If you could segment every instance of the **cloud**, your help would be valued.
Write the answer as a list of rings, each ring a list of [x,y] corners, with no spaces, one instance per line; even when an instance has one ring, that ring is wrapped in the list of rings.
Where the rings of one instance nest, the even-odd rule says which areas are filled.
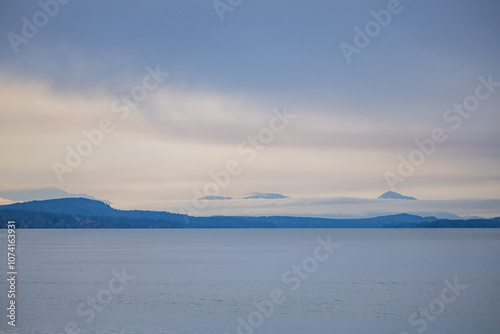
[[[110,107],[113,100],[120,97],[104,90],[61,92],[47,84],[34,80],[6,79],[0,81],[1,113],[4,120],[0,125],[0,148],[6,157],[0,168],[7,181],[22,189],[59,184],[50,165],[54,161],[65,162],[68,145],[74,148],[84,137],[81,130],[96,128],[102,118],[109,117],[115,126],[112,133],[106,135],[103,142],[65,180],[65,189],[75,193],[84,192],[119,203],[140,203],[139,198],[148,198],[151,203],[159,203],[160,199],[177,197],[181,200],[193,198],[193,188],[201,188],[211,180],[208,174],[223,169],[229,160],[235,159],[244,164],[243,172],[232,179],[227,192],[243,194],[264,186],[295,197],[327,196],[374,196],[388,190],[382,174],[387,170],[397,170],[399,154],[406,157],[417,148],[411,134],[403,135],[412,122],[404,127],[381,120],[374,123],[366,122],[341,107],[331,107],[337,111],[329,114],[320,107],[286,106],[297,118],[264,149],[251,164],[236,152],[239,144],[268,125],[275,105],[265,98],[247,95],[232,95],[212,90],[194,90],[174,88],[168,80],[135,109],[126,120],[120,120]],[[397,191],[410,192],[418,198],[424,198],[432,193],[441,199],[456,193],[464,197],[496,198],[498,194],[498,157],[495,153],[497,135],[486,129],[481,135],[465,127],[462,135],[456,134],[436,151]],[[142,80],[130,78],[128,92]],[[432,188],[441,183],[439,189]]]
[[[0,165],[0,175],[17,189],[60,185],[51,167],[52,161],[65,162],[68,146],[74,148],[84,137],[81,130],[96,128],[103,117],[111,118],[115,128],[80,166],[65,177],[63,188],[73,193],[85,192],[127,206],[166,206],[172,201],[184,201],[193,198],[193,191],[212,181],[208,173],[223,170],[228,160],[235,159],[244,164],[243,170],[220,195],[238,197],[257,189],[269,189],[295,198],[372,197],[389,190],[383,176],[384,172],[397,170],[400,156],[407,158],[417,147],[413,140],[427,138],[435,127],[443,127],[450,137],[397,190],[420,198],[499,197],[500,136],[498,131],[500,96],[497,92],[465,120],[459,130],[450,132],[442,113],[474,92],[478,76],[492,73],[495,80],[500,80],[496,71],[500,50],[498,43],[493,43],[500,24],[496,17],[498,5],[495,1],[477,2],[467,0],[461,6],[408,4],[400,18],[381,32],[352,64],[347,65],[338,45],[343,41],[353,41],[353,26],[365,24],[371,10],[379,10],[372,1],[344,2],[321,1],[313,3],[250,2],[234,11],[221,23],[211,3],[174,2],[126,3],[119,6],[105,2],[74,2],[60,7],[60,12],[16,55],[4,37],[0,49],[0,149],[3,159]],[[249,163],[237,152],[238,145],[268,124],[272,109],[283,104],[298,117]],[[157,65],[171,75],[123,121],[110,108],[111,102],[141,83],[146,67]],[[11,1],[3,6],[0,30],[4,35],[21,30],[22,16],[31,17],[39,8],[38,4]],[[421,17],[427,17],[426,25],[421,24]]]
[[[357,218],[379,216],[390,214],[405,213],[417,214],[423,216],[435,216],[439,218],[449,218],[455,215],[462,216],[500,217],[500,199],[468,199],[446,200],[420,200],[416,201],[385,199],[386,200],[374,199],[338,197],[335,198],[287,198],[276,201],[271,201],[267,199],[257,199],[250,201],[243,199],[235,199],[228,203],[224,201],[214,202],[199,212],[199,216],[224,215],[251,215],[258,216],[279,215],[342,218]],[[176,212],[175,206],[169,209]]]

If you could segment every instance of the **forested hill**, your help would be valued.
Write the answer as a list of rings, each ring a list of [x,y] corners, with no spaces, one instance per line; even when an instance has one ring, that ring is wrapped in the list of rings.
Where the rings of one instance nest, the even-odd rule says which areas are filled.
[[[274,216],[266,217],[227,216],[195,217],[167,212],[134,210],[116,210],[107,204],[100,201],[83,198],[65,198],[58,199],[26,202],[0,206],[0,227],[5,228],[9,220],[16,221],[17,228],[177,228],[446,228],[450,227],[465,228],[496,228],[500,227],[500,218],[486,219],[456,220],[446,220],[407,214],[403,214],[357,219],[334,219],[303,217]]]
[[[18,228],[179,228],[183,227],[183,223],[187,216],[166,212],[153,211],[125,210],[118,210],[103,202],[84,198],[66,198],[37,201],[33,201],[0,206],[0,216],[4,225],[6,220],[15,220]]]

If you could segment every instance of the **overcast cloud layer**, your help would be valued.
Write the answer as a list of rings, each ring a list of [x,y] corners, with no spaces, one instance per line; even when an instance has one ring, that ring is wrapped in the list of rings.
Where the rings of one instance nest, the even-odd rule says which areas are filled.
[[[463,204],[448,205],[446,201],[464,198],[500,199],[500,3],[494,0],[474,1],[373,1],[243,1],[232,9],[219,14],[211,1],[70,1],[64,4],[54,1],[26,2],[7,0],[0,4],[0,148],[0,191],[55,186],[73,193],[86,193],[112,202],[115,207],[179,211],[179,204],[193,205],[193,200],[208,195],[240,198],[252,192],[279,193],[290,197],[286,202],[300,201],[300,214],[342,214],[345,202],[331,198],[375,198],[389,189],[425,200],[440,200],[444,208],[428,209],[462,214],[500,215],[497,202],[489,201],[484,210],[465,210]],[[224,202],[226,209],[212,200],[201,214],[238,213],[237,206]],[[252,209],[241,209],[243,213],[293,213],[287,204],[271,210],[255,201]],[[309,197],[331,208],[334,203],[337,209],[325,211],[314,205],[307,207]],[[347,215],[370,213],[370,201],[365,209],[345,208]],[[377,207],[373,212],[395,212],[399,209]],[[365,38],[357,36],[357,28],[369,29]],[[346,57],[345,44],[357,50]],[[73,149],[82,159],[67,156]]]

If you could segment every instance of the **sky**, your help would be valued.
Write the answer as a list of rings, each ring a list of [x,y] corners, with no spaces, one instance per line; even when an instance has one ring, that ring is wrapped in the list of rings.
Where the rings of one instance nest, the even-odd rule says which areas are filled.
[[[301,207],[295,214],[355,214],[366,202],[348,210],[340,198],[373,199],[390,190],[426,201],[441,201],[443,208],[418,208],[473,214],[499,215],[500,187],[500,4],[497,0],[420,1],[250,1],[246,0],[152,1],[96,1],[58,0],[24,1],[4,0],[0,5],[0,190],[34,189],[51,186],[73,193],[84,193],[112,202],[115,208],[165,210],[179,212],[188,205],[198,215],[224,213],[280,214],[290,212],[290,207]],[[197,201],[203,195],[242,198],[255,192],[278,193],[290,197],[286,206],[280,200],[247,202],[237,205],[228,201]],[[464,212],[463,198],[488,200]],[[385,207],[379,212],[398,209]]]

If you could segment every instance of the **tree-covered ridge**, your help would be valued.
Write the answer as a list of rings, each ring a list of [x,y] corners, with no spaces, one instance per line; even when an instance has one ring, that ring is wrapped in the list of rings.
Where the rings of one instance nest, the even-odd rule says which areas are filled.
[[[438,219],[434,217],[422,217],[417,215],[401,214],[369,218],[351,219],[337,219],[306,217],[271,216],[265,217],[227,216],[195,217],[167,212],[155,211],[127,210],[117,210],[105,203],[95,200],[83,198],[68,198],[18,203],[0,206],[0,228],[6,228],[8,221],[16,221],[17,228],[157,228],[496,228],[500,227],[500,218],[460,220]]]

